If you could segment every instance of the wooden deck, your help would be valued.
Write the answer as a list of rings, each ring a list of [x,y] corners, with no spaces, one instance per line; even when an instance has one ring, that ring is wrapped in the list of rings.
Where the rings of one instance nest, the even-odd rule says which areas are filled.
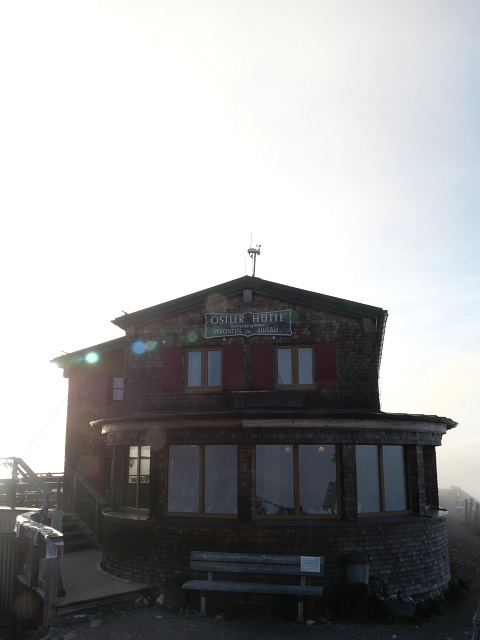
[[[102,554],[100,549],[90,548],[88,549],[69,552],[59,561],[65,596],[57,598],[55,606],[58,615],[64,615],[76,611],[86,610],[111,602],[126,600],[133,600],[148,591],[152,586],[129,581],[112,575],[104,571],[100,566]],[[26,576],[18,576],[22,582],[26,583]],[[40,567],[41,573],[44,567]]]

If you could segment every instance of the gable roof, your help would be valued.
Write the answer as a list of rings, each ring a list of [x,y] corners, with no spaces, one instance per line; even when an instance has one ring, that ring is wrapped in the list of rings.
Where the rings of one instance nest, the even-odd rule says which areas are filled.
[[[205,304],[210,296],[217,294],[226,297],[232,296],[241,292],[245,289],[271,297],[286,299],[301,304],[347,315],[376,320],[389,314],[380,308],[280,284],[251,276],[243,276],[243,277],[169,301],[144,309],[115,318],[112,323],[124,329],[130,326],[139,324]]]
[[[377,341],[379,352],[379,367],[381,358],[386,323],[388,315],[387,311],[381,308],[281,284],[250,276],[246,276],[190,294],[141,310],[120,316],[111,322],[125,331],[131,326],[140,324],[164,317],[206,304],[209,298],[214,295],[220,295],[227,298],[240,293],[246,289],[269,297],[283,299],[307,306],[358,318],[368,318],[376,322]],[[81,362],[86,354],[93,350],[99,353],[106,353],[123,347],[125,338],[123,337],[54,358],[51,362],[63,367]]]
[[[367,318],[375,321],[377,332],[377,341],[379,352],[379,367],[380,364],[388,312],[381,308],[281,284],[251,276],[243,277],[138,311],[123,315],[114,319],[112,323],[125,330],[129,327],[188,310],[205,304],[212,295],[220,295],[227,298],[248,289],[260,294],[274,298],[279,298],[312,307],[359,318]]]

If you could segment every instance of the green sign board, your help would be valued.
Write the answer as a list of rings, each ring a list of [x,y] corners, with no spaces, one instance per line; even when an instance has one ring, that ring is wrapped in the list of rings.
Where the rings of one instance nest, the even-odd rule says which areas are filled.
[[[221,313],[205,313],[205,338],[219,338],[233,336],[239,336],[250,337],[256,335],[292,336],[291,321],[292,312],[290,308],[285,310],[263,312]]]

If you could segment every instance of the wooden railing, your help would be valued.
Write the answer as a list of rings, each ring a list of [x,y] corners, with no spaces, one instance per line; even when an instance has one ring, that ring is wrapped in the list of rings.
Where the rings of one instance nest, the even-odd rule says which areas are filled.
[[[43,593],[43,625],[48,628],[51,617],[56,613],[55,606],[58,596],[65,596],[59,562],[63,555],[63,534],[59,531],[36,520],[41,516],[41,511],[32,511],[17,516],[15,528],[18,539],[18,562],[17,571],[18,577],[23,586],[30,590],[34,590]],[[42,576],[40,574],[40,561],[45,557],[45,568]],[[55,514],[52,518],[52,525],[56,521]]]
[[[102,527],[101,510],[107,503],[106,499],[101,495],[79,471],[73,471],[72,496],[72,511],[79,514],[82,518],[93,530],[96,535],[101,539],[102,537]]]
[[[1,459],[4,467],[10,470],[10,478],[0,480],[0,503],[13,509],[18,507],[41,508],[46,516],[48,508],[55,506],[61,509],[63,492],[63,473],[54,473],[37,474],[20,458],[11,457]]]
[[[41,509],[43,522],[47,522],[48,510],[54,508],[62,508],[63,498],[64,477],[63,473],[47,473],[37,474],[20,458],[0,458],[0,464],[9,469],[10,478],[0,480],[0,504],[12,508]],[[78,470],[74,470],[72,476],[70,499],[69,510],[78,514],[83,519],[100,539],[102,536],[102,526],[101,511],[103,507],[107,505],[107,501]]]

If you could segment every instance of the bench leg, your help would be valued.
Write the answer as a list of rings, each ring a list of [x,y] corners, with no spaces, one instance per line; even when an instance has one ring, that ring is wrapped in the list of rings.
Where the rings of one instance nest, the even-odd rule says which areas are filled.
[[[200,594],[201,607],[200,614],[202,616],[206,616],[206,591],[201,591]]]
[[[297,623],[303,623],[304,621],[304,600],[303,596],[298,596],[298,606],[297,619]]]

